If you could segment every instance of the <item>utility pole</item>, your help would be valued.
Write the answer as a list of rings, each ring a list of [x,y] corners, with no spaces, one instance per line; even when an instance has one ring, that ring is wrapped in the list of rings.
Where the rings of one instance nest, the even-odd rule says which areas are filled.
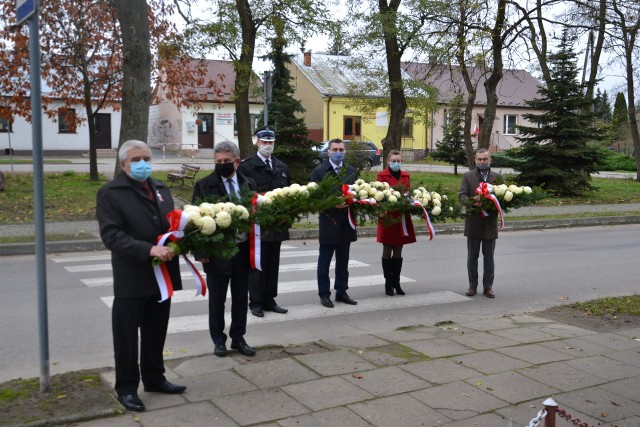
[[[263,74],[264,78],[263,79],[263,95],[264,99],[263,120],[263,124],[265,127],[268,126],[268,105],[271,101],[272,92],[271,83],[271,75],[270,71],[265,71]]]

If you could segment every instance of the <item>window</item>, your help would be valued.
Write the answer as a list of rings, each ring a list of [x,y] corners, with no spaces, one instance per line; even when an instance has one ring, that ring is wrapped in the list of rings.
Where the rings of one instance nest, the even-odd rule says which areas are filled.
[[[407,117],[405,117],[402,121],[402,137],[405,138],[412,138],[413,136],[413,118]]]
[[[256,114],[250,113],[249,115],[250,127],[251,134],[253,135],[258,128],[257,123],[258,125],[258,120],[263,117],[263,114]],[[238,136],[237,116],[234,112],[233,118],[234,132],[234,136]]]
[[[59,133],[76,133],[76,128],[77,118],[75,109],[65,108],[60,108],[58,111],[58,123]]]
[[[505,115],[504,118],[504,124],[503,133],[506,134],[516,134],[517,116],[515,115]]]
[[[361,131],[361,116],[344,116],[343,121],[343,140],[349,140],[358,139],[362,136]]]
[[[12,124],[11,126],[12,119],[11,114],[9,108],[5,107],[0,107],[0,132],[9,133],[7,132],[12,132]]]

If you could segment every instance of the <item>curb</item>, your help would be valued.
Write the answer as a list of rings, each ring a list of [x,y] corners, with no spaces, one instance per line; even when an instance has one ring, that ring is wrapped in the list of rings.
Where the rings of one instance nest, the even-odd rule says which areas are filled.
[[[510,231],[538,230],[612,225],[640,224],[640,215],[631,215],[629,216],[611,216],[584,218],[554,219],[546,220],[509,221],[505,225],[503,232]],[[52,253],[96,251],[107,249],[100,239],[93,240],[62,241],[46,243],[46,253]],[[0,245],[0,256],[35,254],[35,243],[16,243]],[[452,223],[448,224],[434,224],[436,234],[462,234],[464,230],[464,223]],[[290,240],[318,239],[318,228],[313,229],[290,229]],[[377,227],[359,227],[358,232],[358,237],[375,237],[377,233]],[[415,225],[416,234],[427,235],[427,228],[423,225]]]

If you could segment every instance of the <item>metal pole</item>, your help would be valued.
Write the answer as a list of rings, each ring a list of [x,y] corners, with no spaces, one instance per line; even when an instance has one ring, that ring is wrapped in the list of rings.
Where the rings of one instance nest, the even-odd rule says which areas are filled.
[[[270,74],[269,70],[264,72],[263,90],[264,106],[263,113],[263,117],[264,127],[268,126],[268,108],[269,96]]]
[[[547,412],[545,419],[545,427],[556,427],[556,412],[558,408],[558,404],[551,398],[549,398],[542,403],[545,405],[545,409]]]
[[[49,352],[47,300],[45,232],[44,205],[43,160],[42,135],[41,81],[39,29],[39,10],[34,14],[29,20],[30,80],[31,84],[32,124],[33,175],[34,195],[34,216],[38,295],[38,310],[40,354],[40,393],[50,392]]]

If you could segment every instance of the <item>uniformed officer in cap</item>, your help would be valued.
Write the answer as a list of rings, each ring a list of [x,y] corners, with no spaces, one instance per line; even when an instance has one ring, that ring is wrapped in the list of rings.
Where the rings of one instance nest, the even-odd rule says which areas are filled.
[[[249,282],[249,307],[252,314],[257,317],[264,317],[264,310],[282,314],[286,313],[288,310],[279,306],[275,300],[277,293],[281,242],[289,239],[289,230],[279,231],[261,229],[261,270],[255,270],[250,273]],[[242,174],[254,180],[256,185],[256,190],[260,193],[287,186],[291,184],[288,167],[286,164],[272,155],[274,149],[276,136],[275,131],[272,127],[264,127],[256,131],[256,137],[257,153],[241,162],[239,170]]]

